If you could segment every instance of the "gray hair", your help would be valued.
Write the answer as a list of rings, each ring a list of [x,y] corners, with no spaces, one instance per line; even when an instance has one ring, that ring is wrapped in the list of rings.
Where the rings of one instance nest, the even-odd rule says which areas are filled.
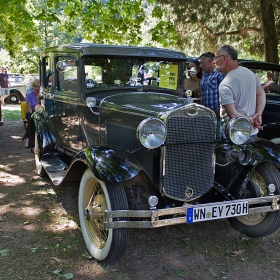
[[[40,86],[40,81],[37,79],[35,79],[32,83],[32,87],[37,86],[37,85]]]
[[[223,45],[220,49],[226,52],[228,55],[229,56],[233,59],[231,60],[236,60],[238,59],[238,55],[237,52],[232,46],[228,45]]]

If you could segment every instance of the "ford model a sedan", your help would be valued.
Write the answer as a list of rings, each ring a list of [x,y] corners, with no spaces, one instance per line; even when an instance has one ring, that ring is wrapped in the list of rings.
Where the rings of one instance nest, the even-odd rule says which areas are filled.
[[[37,171],[40,176],[48,175],[54,185],[75,181],[80,183],[78,202],[78,208],[80,225],[86,246],[92,256],[101,263],[116,260],[124,254],[128,240],[129,228],[151,228],[221,219],[225,218],[238,230],[251,237],[267,236],[277,230],[280,225],[279,200],[280,175],[277,167],[280,159],[280,148],[270,141],[258,138],[250,138],[250,123],[244,118],[231,119],[224,130],[228,140],[222,142],[216,139],[216,117],[213,111],[201,105],[194,103],[190,97],[182,98],[183,87],[185,55],[180,52],[157,48],[82,44],[73,44],[46,49],[40,58],[41,76],[45,108],[33,114],[36,131],[34,151]]]

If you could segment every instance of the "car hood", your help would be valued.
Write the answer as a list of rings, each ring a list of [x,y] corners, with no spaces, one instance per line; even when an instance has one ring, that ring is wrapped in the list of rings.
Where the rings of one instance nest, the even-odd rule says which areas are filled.
[[[183,106],[183,102],[179,100],[179,97],[173,95],[151,92],[145,93],[141,92],[139,93],[133,93],[119,94],[107,97],[103,99],[100,105],[100,110],[111,110],[120,112],[129,113],[146,116],[156,116],[160,113],[166,112]]]

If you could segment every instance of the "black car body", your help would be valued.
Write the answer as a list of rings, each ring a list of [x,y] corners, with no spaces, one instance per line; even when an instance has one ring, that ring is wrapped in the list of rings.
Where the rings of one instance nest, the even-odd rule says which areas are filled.
[[[80,225],[87,248],[94,258],[101,262],[116,260],[124,254],[128,238],[129,228],[151,228],[225,218],[237,229],[252,237],[266,236],[277,230],[280,224],[279,203],[280,176],[277,167],[280,157],[280,148],[272,142],[258,138],[250,139],[250,123],[244,118],[233,119],[228,123],[226,133],[228,140],[221,142],[216,139],[216,114],[204,106],[193,103],[191,98],[182,98],[184,73],[186,58],[183,53],[171,50],[143,47],[84,44],[75,44],[49,48],[40,56],[40,75],[44,98],[44,109],[33,114],[36,132],[34,153],[38,175],[49,175],[54,185],[76,181],[80,184],[78,203]]]
[[[258,136],[263,138],[268,139],[279,145],[280,143],[280,80],[279,76],[280,70],[280,65],[278,64],[266,62],[245,60],[240,60],[239,65],[246,67],[253,71],[259,78],[264,89],[266,93],[266,106],[262,115],[263,122],[264,126],[263,130],[259,132]]]

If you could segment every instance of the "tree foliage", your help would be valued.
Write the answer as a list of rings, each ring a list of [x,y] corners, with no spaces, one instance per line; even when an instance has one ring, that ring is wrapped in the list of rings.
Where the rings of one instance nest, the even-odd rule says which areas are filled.
[[[248,1],[240,0],[209,0],[187,0],[156,0],[159,5],[158,10],[162,7],[169,10],[169,17],[168,19],[169,25],[173,25],[173,30],[164,29],[165,36],[162,43],[166,45],[166,37],[170,42],[170,38],[177,38],[175,45],[178,48],[184,50],[191,55],[200,53],[204,51],[215,51],[217,47],[223,44],[231,44],[238,48],[243,55],[248,55],[252,58],[263,58],[265,53],[267,60],[278,62],[278,52],[277,47],[279,43],[280,27],[279,13],[280,11],[280,0],[252,0]],[[274,44],[269,46],[267,42],[265,46],[265,35],[267,25],[269,25],[271,35],[274,28],[275,29]],[[156,41],[159,39],[157,35],[162,28],[161,20],[152,31],[152,39]],[[266,9],[270,9],[270,14],[267,14],[264,20],[262,20],[263,13]],[[273,58],[270,58],[270,52],[274,52]]]
[[[2,16],[0,23],[0,45],[9,51],[10,55],[22,64],[27,64],[34,72],[38,66],[38,55],[43,48],[53,45],[77,42],[82,40],[97,43],[115,43],[119,44],[160,46],[179,49],[194,57],[204,51],[215,51],[218,46],[227,43],[234,45],[243,57],[259,59],[264,58],[268,61],[278,62],[278,50],[280,27],[280,0],[199,0],[148,0],[144,1],[136,0],[1,0]]]
[[[68,15],[68,21],[66,25],[68,32],[72,32],[73,28],[72,23],[72,18],[79,18],[81,26],[81,34],[84,39],[98,43],[106,43],[137,44],[141,43],[141,24],[145,18],[144,10],[140,0],[73,0],[64,8],[64,13]]]
[[[33,21],[33,17],[28,10],[26,0],[2,0],[1,7],[0,35],[0,45],[9,51],[12,56],[14,54],[22,48],[21,46],[25,45],[28,47],[32,47],[35,40],[37,36],[37,30],[34,26]]]

